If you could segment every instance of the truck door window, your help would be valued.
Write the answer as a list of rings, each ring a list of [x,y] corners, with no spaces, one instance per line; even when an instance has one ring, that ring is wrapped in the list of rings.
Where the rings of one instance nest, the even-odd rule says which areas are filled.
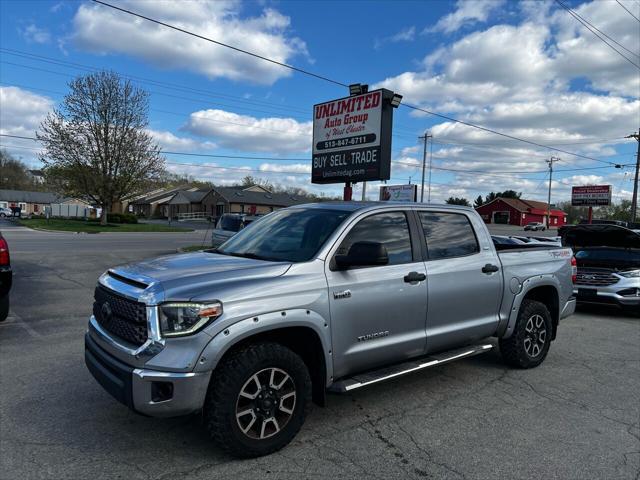
[[[479,252],[479,246],[473,229],[467,217],[462,214],[423,211],[418,213],[425,237],[427,246],[429,259],[433,260],[470,255]]]
[[[353,243],[361,241],[370,241],[382,243],[386,247],[389,259],[389,265],[407,263],[413,262],[411,243],[409,229],[406,216],[403,212],[388,212],[367,217],[356,224],[346,236],[336,253],[338,255],[346,254]]]

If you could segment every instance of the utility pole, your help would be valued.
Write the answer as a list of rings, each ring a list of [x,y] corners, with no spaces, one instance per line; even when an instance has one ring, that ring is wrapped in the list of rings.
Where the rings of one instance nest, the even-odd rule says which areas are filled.
[[[551,191],[552,183],[553,163],[561,160],[560,158],[552,156],[549,160],[546,160],[549,166],[549,178],[548,197],[548,201],[546,221],[546,228],[549,229],[550,227],[550,222],[551,200]]]
[[[424,144],[423,155],[422,176],[421,189],[421,194],[420,203],[424,202],[424,191],[425,177],[426,163],[427,145],[428,139],[433,136],[428,132],[418,139],[423,140]]]
[[[366,181],[363,181],[362,184],[362,196],[361,201],[363,201],[364,202],[366,198]]]
[[[634,183],[632,199],[631,212],[631,221],[634,222],[636,221],[637,206],[638,200],[638,185],[640,165],[640,128],[638,132],[627,136],[624,138],[635,138],[638,143],[638,148],[636,158],[636,163]]]
[[[432,167],[432,159],[433,143],[433,139],[432,135],[429,135],[431,139],[430,146],[429,170],[428,185],[428,203],[430,203],[431,195],[431,187]]]

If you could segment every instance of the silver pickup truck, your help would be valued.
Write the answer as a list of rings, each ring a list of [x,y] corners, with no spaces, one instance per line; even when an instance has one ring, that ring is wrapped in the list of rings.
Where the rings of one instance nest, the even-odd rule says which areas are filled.
[[[260,456],[284,447],[298,432],[313,402],[324,406],[326,391],[345,392],[423,369],[488,351],[494,347],[487,337],[496,337],[504,361],[518,368],[533,368],[544,361],[561,320],[575,311],[572,280],[576,266],[570,249],[549,245],[511,245],[495,247],[481,217],[470,208],[441,205],[339,202],[304,205],[276,211],[248,226],[216,250],[163,257],[109,270],[100,277],[85,342],[85,361],[91,373],[110,394],[133,410],[149,416],[176,416],[202,411],[204,422],[214,441],[231,454],[242,457]]]

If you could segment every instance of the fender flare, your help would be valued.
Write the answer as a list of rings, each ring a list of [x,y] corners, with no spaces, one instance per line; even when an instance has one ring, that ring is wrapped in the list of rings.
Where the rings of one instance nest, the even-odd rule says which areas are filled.
[[[497,337],[504,339],[509,338],[513,333],[522,302],[529,292],[536,288],[544,286],[552,286],[558,295],[560,291],[560,285],[558,279],[552,274],[545,274],[543,275],[536,275],[528,278],[522,282],[521,290],[514,298],[506,325],[498,333]]]
[[[333,375],[333,365],[330,332],[327,321],[318,313],[304,309],[294,309],[267,313],[249,317],[238,321],[216,335],[212,339],[203,350],[198,358],[194,372],[214,371],[222,357],[233,347],[243,340],[262,333],[290,327],[307,327],[314,331],[320,340],[323,352],[326,372],[325,371],[326,387],[332,383]]]

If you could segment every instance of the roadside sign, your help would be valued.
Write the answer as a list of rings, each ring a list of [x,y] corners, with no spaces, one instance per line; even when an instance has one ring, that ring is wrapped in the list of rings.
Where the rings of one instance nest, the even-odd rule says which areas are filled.
[[[312,164],[312,183],[324,184],[376,180],[388,180],[390,176],[391,150],[391,137],[393,110],[390,102],[394,93],[383,88],[374,91],[334,100],[320,104],[314,105]]]
[[[417,184],[407,184],[405,185],[386,185],[380,186],[380,201],[417,202]]]
[[[591,207],[596,206],[607,206],[611,204],[612,186],[610,185],[594,185],[590,186],[572,186],[572,206],[587,206]]]

